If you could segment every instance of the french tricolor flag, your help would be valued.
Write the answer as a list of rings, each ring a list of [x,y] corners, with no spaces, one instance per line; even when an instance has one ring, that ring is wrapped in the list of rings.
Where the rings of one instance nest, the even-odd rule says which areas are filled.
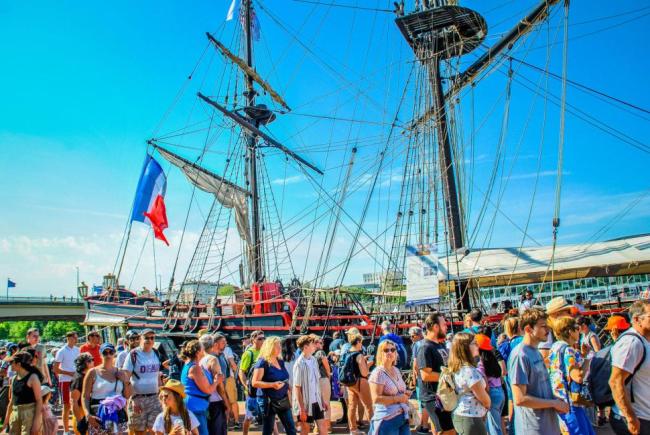
[[[170,246],[163,232],[168,226],[164,198],[166,190],[166,176],[160,164],[151,156],[147,154],[138,184],[132,212],[131,220],[149,224],[153,229],[155,237]]]

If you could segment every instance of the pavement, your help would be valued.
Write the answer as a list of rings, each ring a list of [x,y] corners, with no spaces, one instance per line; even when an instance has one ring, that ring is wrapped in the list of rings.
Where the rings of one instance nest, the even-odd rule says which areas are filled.
[[[331,402],[332,410],[332,420],[335,421],[339,419],[342,415],[342,410],[339,402]],[[347,425],[333,425],[332,428],[331,433],[336,434],[345,434],[349,433],[349,429]],[[597,435],[614,435],[614,433],[608,425],[596,430]],[[261,426],[252,426],[249,431],[249,435],[262,435]],[[59,422],[59,429],[57,434],[63,434],[63,429],[61,419]],[[229,430],[229,434],[237,435],[242,434],[242,432]],[[243,416],[244,405],[241,401],[238,406],[242,412],[241,415]],[[281,424],[278,424],[280,433],[284,433],[283,429]],[[412,434],[417,434],[413,430]],[[311,433],[315,433],[315,431]]]

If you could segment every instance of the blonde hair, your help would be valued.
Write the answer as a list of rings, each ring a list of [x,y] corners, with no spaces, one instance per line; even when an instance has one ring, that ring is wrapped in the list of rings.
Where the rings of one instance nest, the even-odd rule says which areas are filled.
[[[395,353],[396,357],[392,365],[394,366],[397,362],[398,355],[397,354],[397,344],[392,341],[387,339],[380,342],[377,348],[376,361],[376,365],[379,366],[383,365],[386,355],[383,349],[390,345],[395,349]]]
[[[458,372],[463,366],[470,365],[476,368],[477,364],[471,352],[470,345],[474,340],[474,335],[466,332],[459,332],[454,335],[448,361],[448,368],[454,373]]]
[[[281,344],[281,339],[277,336],[273,336],[266,338],[261,347],[259,357],[263,359],[268,362],[272,362],[272,359],[276,357],[274,354],[276,344]]]
[[[520,332],[519,317],[509,317],[503,320],[504,330],[505,334],[510,338],[519,334]]]
[[[560,317],[562,318],[556,319],[552,322],[553,333],[557,339],[566,341],[570,339],[571,333],[576,329],[577,323],[575,319],[571,317]]]
[[[354,346],[363,340],[363,336],[360,334],[348,334],[348,343],[353,346]]]

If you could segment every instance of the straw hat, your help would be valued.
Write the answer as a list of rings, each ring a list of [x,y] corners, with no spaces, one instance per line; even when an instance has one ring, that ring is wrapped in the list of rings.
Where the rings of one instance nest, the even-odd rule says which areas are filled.
[[[170,379],[160,388],[162,389],[169,390],[175,392],[181,396],[183,399],[185,396],[185,388],[183,384],[179,381],[174,379]]]
[[[547,314],[551,315],[564,310],[570,309],[574,306],[568,303],[564,297],[560,296],[552,299],[546,304],[545,309]]]
[[[617,329],[617,330],[621,331],[629,329],[631,325],[628,322],[623,316],[614,315],[608,318],[607,324],[604,329],[607,330]]]

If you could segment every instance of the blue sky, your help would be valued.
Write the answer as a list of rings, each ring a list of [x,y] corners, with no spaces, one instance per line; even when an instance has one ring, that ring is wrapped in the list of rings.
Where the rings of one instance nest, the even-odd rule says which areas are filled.
[[[170,1],[114,2],[0,2],[1,33],[3,66],[0,70],[0,174],[0,202],[0,277],[11,276],[22,294],[73,294],[77,265],[85,282],[99,282],[102,274],[112,269],[146,148],[145,140],[210,116],[193,96],[199,88],[218,96],[227,87],[222,75],[223,60],[206,46],[205,31],[215,32],[231,48],[238,22],[224,23],[228,0],[183,3]],[[349,158],[349,146],[331,146],[342,141],[360,143],[354,174],[360,181],[382,147],[411,66],[412,54],[397,31],[391,14],[302,3],[289,0],[266,1],[257,8],[263,38],[256,47],[258,69],[285,97],[295,114],[283,116],[270,127],[275,136],[327,170],[323,185],[332,190],[338,185],[343,163]],[[560,243],[586,242],[627,204],[637,204],[600,239],[647,232],[650,202],[647,168],[650,156],[567,114]],[[572,3],[570,15],[569,78],[642,107],[650,107],[647,43],[650,8],[641,0],[622,3],[599,1]],[[521,86],[523,80],[539,81],[539,73],[522,67],[515,75],[505,158],[514,164],[500,210],[522,227],[526,222],[538,162],[537,153],[543,115],[542,102]],[[150,239],[137,272],[134,267],[147,231],[146,227],[136,224],[123,282],[137,288],[152,287],[155,274],[167,282],[192,190],[178,172],[170,171],[167,201],[172,249],[156,244],[157,264],[154,272]],[[528,233],[542,244],[550,242],[557,154],[558,109],[549,104],[538,189]],[[570,87],[567,102],[644,143],[650,115],[630,113]],[[298,214],[316,195],[296,168],[269,151],[270,180],[277,190],[284,189],[283,216]],[[503,111],[502,101],[476,137],[475,184],[471,215],[475,216],[491,169]],[[382,193],[373,202],[366,222],[369,234],[380,234],[389,223],[397,187],[402,139],[391,150],[395,159],[382,177]],[[486,2],[468,1],[462,3],[485,14],[490,27],[489,44],[534,5],[534,1]],[[487,215],[495,217],[494,231],[479,228],[474,246],[519,246],[522,237],[502,215],[489,206]],[[512,54],[541,67],[546,62],[546,38],[556,41],[556,27],[562,24],[560,15],[553,15],[547,31],[529,39]],[[485,116],[506,87],[504,74],[496,72],[482,81],[475,93],[475,118]],[[181,251],[181,268],[187,263],[211,198],[198,194]],[[218,139],[210,149],[205,165],[218,172],[224,168],[226,146]],[[195,158],[205,137],[191,136],[170,148],[189,158]],[[362,273],[379,267],[361,256],[349,271],[345,282],[360,282]],[[367,191],[366,183],[345,202],[350,217],[357,219]],[[304,245],[296,247],[298,268],[312,270],[315,260]],[[333,257],[344,258],[349,235],[341,228]],[[549,70],[561,73],[561,43],[552,49]],[[366,123],[334,122],[304,116],[313,114],[362,120]],[[324,241],[327,220],[314,230],[314,246]],[[469,99],[465,94],[460,105],[468,135]],[[517,153],[517,144],[532,103],[530,126]],[[389,9],[387,1],[357,1],[358,5]],[[185,83],[185,91],[157,131],[159,123]],[[407,94],[405,107],[413,106],[413,88]],[[549,90],[559,94],[559,83],[551,80]],[[185,80],[201,59],[191,82]],[[408,110],[400,113],[400,121],[408,121]],[[332,152],[321,152],[329,142]]]

